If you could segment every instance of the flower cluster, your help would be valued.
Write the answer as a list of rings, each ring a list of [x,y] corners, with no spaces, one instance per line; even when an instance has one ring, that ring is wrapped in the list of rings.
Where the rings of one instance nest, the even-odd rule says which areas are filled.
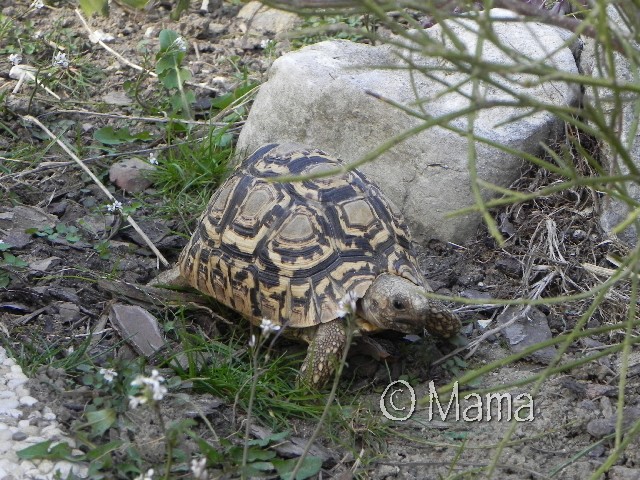
[[[180,36],[178,37],[177,37],[173,43],[173,44],[179,51],[186,52],[188,48],[188,44],[184,37]]]
[[[348,314],[352,314],[356,312],[357,304],[356,306],[357,298],[355,294],[352,290],[346,294],[343,299],[338,302],[338,309],[336,313],[338,317],[343,318]]]
[[[53,60],[53,65],[61,68],[65,69],[69,67],[69,61],[67,58],[66,54],[62,52],[57,52]]]
[[[260,327],[265,338],[269,336],[271,332],[278,332],[281,328],[281,326],[276,324],[269,319],[263,317]]]
[[[146,473],[142,473],[138,476],[133,479],[135,480],[152,480],[153,478],[154,473],[154,469],[148,469]]]
[[[199,480],[207,480],[208,477],[206,467],[207,460],[205,456],[199,459],[191,459],[191,470],[194,479]]]
[[[108,212],[112,213],[116,211],[122,211],[123,204],[119,201],[117,200],[113,200],[115,201],[111,204],[107,205],[106,208]]]
[[[107,383],[111,383],[118,375],[116,371],[112,369],[100,368],[99,372]]]
[[[13,54],[9,55],[9,60],[14,66],[18,65],[22,62],[23,58],[21,54],[17,53],[18,54]]]
[[[130,408],[137,408],[139,405],[147,403],[150,401],[161,401],[169,390],[161,384],[166,380],[159,374],[158,370],[153,369],[150,377],[147,377],[140,375],[131,382],[131,386],[142,388],[138,394],[129,396],[129,404]]]

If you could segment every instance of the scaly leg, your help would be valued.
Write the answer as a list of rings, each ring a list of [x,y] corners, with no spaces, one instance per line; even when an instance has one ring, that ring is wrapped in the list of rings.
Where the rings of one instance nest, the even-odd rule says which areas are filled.
[[[330,379],[337,365],[341,358],[347,340],[346,329],[341,319],[337,319],[318,326],[315,335],[310,343],[307,354],[300,371],[300,381],[305,384],[313,388],[320,388]]]

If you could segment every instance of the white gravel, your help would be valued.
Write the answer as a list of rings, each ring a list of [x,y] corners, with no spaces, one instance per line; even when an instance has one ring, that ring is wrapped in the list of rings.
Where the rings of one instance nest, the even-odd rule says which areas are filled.
[[[54,414],[49,407],[31,396],[27,386],[28,379],[13,359],[9,358],[5,350],[0,346],[0,480],[16,480],[25,479],[29,480],[52,479],[56,478],[56,472],[59,472],[59,478],[66,478],[72,470],[79,477],[87,477],[87,465],[64,461],[36,460],[31,461],[19,459],[16,452],[32,445],[48,440],[54,440],[53,445],[60,442],[67,442],[73,449],[76,443],[71,439],[64,436]],[[79,450],[73,454],[82,454]]]

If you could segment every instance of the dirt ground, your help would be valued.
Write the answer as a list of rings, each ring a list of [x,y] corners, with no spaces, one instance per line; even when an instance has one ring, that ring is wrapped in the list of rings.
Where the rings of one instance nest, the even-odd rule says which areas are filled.
[[[16,246],[10,251],[29,265],[25,270],[3,265],[12,282],[0,291],[0,329],[14,351],[22,351],[37,338],[43,340],[29,355],[46,355],[43,345],[60,350],[59,357],[80,344],[98,324],[106,330],[91,352],[103,363],[126,348],[118,332],[101,322],[112,301],[127,302],[126,298],[97,286],[97,277],[144,284],[157,275],[157,260],[137,235],[123,225],[111,239],[110,257],[104,259],[93,246],[107,235],[115,220],[101,208],[106,202],[98,188],[57,148],[50,148],[39,165],[1,170],[0,233],[5,242]],[[320,442],[336,461],[326,463],[321,478],[350,478],[352,470],[363,478],[474,478],[496,458],[493,478],[588,478],[615,448],[613,436],[619,394],[620,354],[611,354],[547,379],[536,392],[533,383],[510,387],[507,393],[533,395],[532,421],[427,419],[428,410],[420,407],[409,421],[388,423],[394,434],[378,440],[378,452],[364,449],[360,460],[327,438]],[[521,298],[541,287],[540,298],[581,291],[603,281],[583,268],[585,263],[612,269],[606,257],[624,254],[624,247],[603,236],[597,223],[598,194],[584,189],[494,212],[508,243],[500,247],[482,227],[475,241],[459,246],[434,241],[418,247],[424,272],[437,293],[474,299]],[[56,133],[66,128],[63,139],[86,150],[95,172],[105,172],[117,157],[91,152],[92,134],[98,128],[121,123],[133,110],[128,102],[115,102],[132,70],[102,48],[90,42],[74,9],[62,1],[28,16],[37,31],[57,26],[81,44],[92,66],[100,72],[95,82],[81,87],[85,97],[77,99],[60,90],[61,102],[33,92],[28,86],[6,97],[0,120],[23,141],[42,151],[48,143],[35,126],[26,124],[20,116],[33,114]],[[110,46],[125,58],[141,65],[140,42],[147,41],[152,49],[162,27],[176,30],[192,43],[187,59],[195,84],[204,83],[209,88],[195,89],[198,100],[210,99],[233,90],[243,72],[261,82],[272,58],[254,41],[247,43],[235,19],[240,6],[226,3],[210,14],[199,14],[196,3],[178,22],[170,21],[164,4],[141,12],[113,6],[109,18],[91,18],[91,25],[117,37]],[[457,363],[445,362],[430,367],[423,357],[436,358],[453,348],[425,341],[410,345],[391,337],[403,354],[391,370],[397,378],[411,378],[418,398],[426,396],[430,379],[440,386],[469,370],[510,355],[510,341],[501,331],[486,336],[471,356]],[[43,369],[31,386],[67,427],[82,414],[87,389],[75,391],[62,370]],[[343,385],[358,394],[362,408],[368,408],[382,420],[379,401],[387,370],[384,365],[353,357]],[[169,261],[174,261],[186,240],[175,233],[186,233],[194,220],[152,218],[143,206],[134,215]],[[6,215],[17,205],[37,207],[36,215],[52,215],[60,223],[77,227],[82,239],[72,242],[61,235],[18,235],[15,217]],[[574,302],[540,307],[535,327],[557,336],[573,329],[589,302]],[[512,384],[543,370],[550,357],[544,355],[512,362],[481,377],[475,386],[486,387]],[[467,340],[472,341],[496,326],[504,308],[489,304],[458,307]],[[228,436],[237,429],[233,404],[189,391],[190,400],[203,408],[220,436]],[[578,339],[569,346],[562,362],[577,360],[621,342],[623,332],[614,330]],[[637,349],[633,353],[624,393],[625,419],[630,424],[640,419],[640,366]],[[604,478],[640,479],[640,443],[636,438]],[[587,326],[596,328],[622,320],[626,310],[625,293],[611,296],[596,309]],[[543,172],[525,168],[519,188],[528,191],[557,180]],[[0,166],[8,164],[17,139],[5,132],[0,135]],[[150,439],[159,435],[151,420],[143,415],[131,421]],[[171,404],[164,413],[168,420],[185,417],[184,405]],[[26,1],[3,8],[3,15],[15,17],[27,7]],[[10,64],[2,59],[2,91],[10,91],[16,84],[4,75]],[[162,449],[146,448],[147,463],[159,462]],[[100,117],[68,110],[91,110],[99,103],[101,112],[115,115]],[[312,426],[296,423],[296,433],[304,438]],[[510,437],[498,456],[496,448],[511,429]],[[132,199],[114,188],[115,195],[126,202]],[[552,244],[563,261],[549,253]]]

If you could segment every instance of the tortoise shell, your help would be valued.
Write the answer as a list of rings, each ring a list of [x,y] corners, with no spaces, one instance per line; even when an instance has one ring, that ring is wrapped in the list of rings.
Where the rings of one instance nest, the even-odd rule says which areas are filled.
[[[178,263],[181,274],[189,284],[242,314],[258,325],[264,317],[279,325],[302,328],[332,321],[339,316],[339,303],[348,293],[360,299],[379,274],[388,273],[400,276],[423,288],[427,288],[418,270],[409,232],[401,215],[384,196],[378,187],[357,170],[347,171],[345,163],[319,150],[307,150],[297,146],[270,144],[260,148],[245,160],[213,195]],[[280,176],[308,176],[327,171],[341,170],[339,174],[291,182],[278,182]]]

